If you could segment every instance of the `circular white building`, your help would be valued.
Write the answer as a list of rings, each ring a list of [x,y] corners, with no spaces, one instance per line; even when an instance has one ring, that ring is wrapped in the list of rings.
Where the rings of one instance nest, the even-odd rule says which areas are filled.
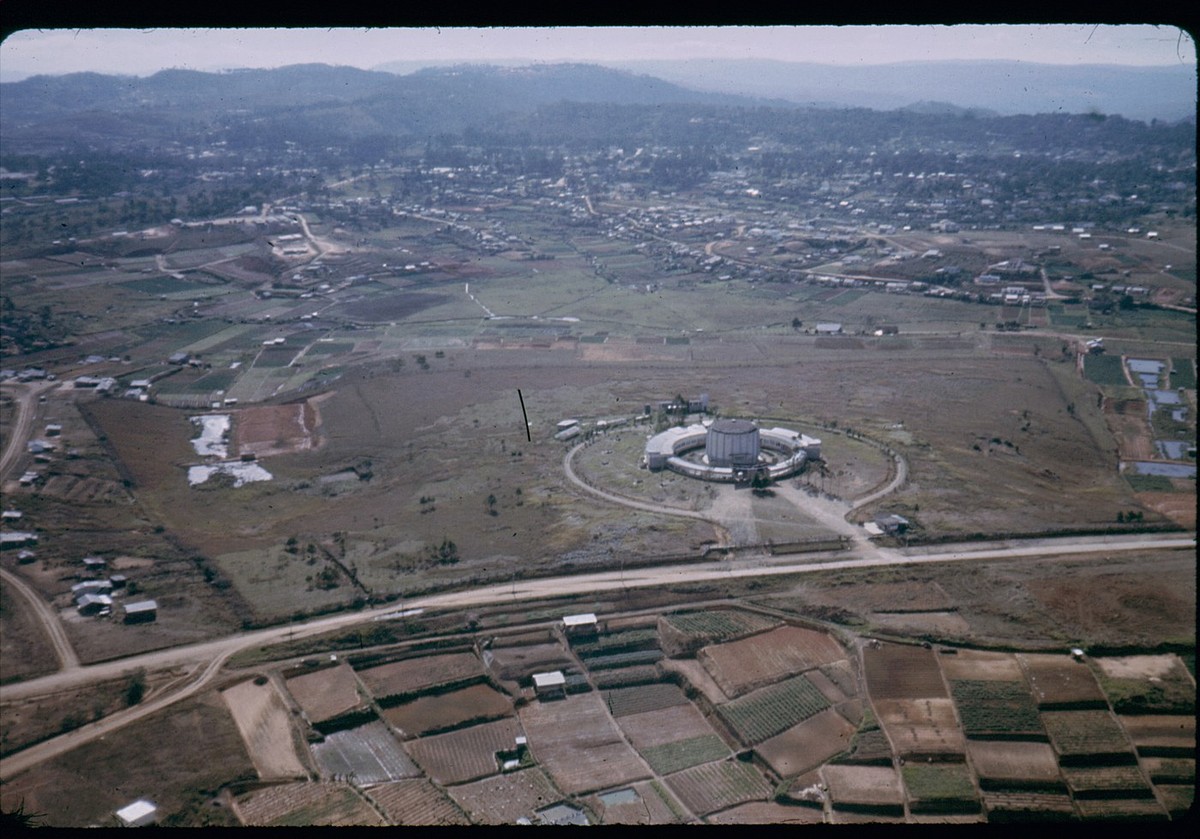
[[[705,455],[710,466],[747,468],[757,464],[761,451],[759,428],[752,422],[742,419],[723,419],[715,420],[707,431],[705,442]]]
[[[781,427],[761,429],[751,421],[739,419],[721,419],[706,425],[701,424],[670,428],[650,438],[645,445],[644,464],[652,472],[667,469],[687,476],[709,481],[730,482],[746,480],[751,471],[764,469],[773,481],[801,472],[807,461],[821,459],[821,440]],[[698,454],[701,448],[704,452],[703,458]]]

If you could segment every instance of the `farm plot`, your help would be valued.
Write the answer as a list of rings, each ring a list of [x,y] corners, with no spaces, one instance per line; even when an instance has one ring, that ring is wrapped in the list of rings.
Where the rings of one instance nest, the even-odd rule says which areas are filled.
[[[323,775],[328,778],[350,778],[360,785],[380,783],[419,775],[420,771],[404,751],[383,721],[377,720],[365,725],[327,735],[322,742],[312,744],[311,749]]]
[[[750,764],[731,759],[715,763],[709,763],[681,771],[665,778],[666,783],[684,805],[695,815],[704,816],[743,803],[766,800],[773,789],[760,772]]]
[[[949,696],[934,651],[920,647],[892,644],[882,644],[877,646],[869,645],[863,648],[864,671],[869,693],[874,700],[944,698]]]
[[[988,822],[1000,823],[1021,822],[1050,822],[1071,821],[1077,818],[1075,808],[1069,796],[1065,793],[1048,793],[1024,791],[1014,792],[983,792],[983,800]]]
[[[514,683],[526,680],[535,673],[564,669],[573,665],[574,661],[558,643],[507,647],[498,647],[484,651],[484,664],[501,680]]]
[[[605,633],[588,640],[571,641],[571,649],[582,659],[587,660],[620,652],[640,650],[658,650],[658,632],[652,628],[633,628],[622,631]]]
[[[1088,821],[1161,821],[1166,819],[1167,815],[1161,804],[1154,798],[1095,798],[1075,799],[1075,805],[1081,819]]]
[[[1139,767],[1135,765],[1099,766],[1062,766],[1062,773],[1070,792],[1076,800],[1087,798],[1153,798],[1153,793]]]
[[[406,743],[407,750],[431,779],[440,784],[455,784],[498,773],[500,767],[495,753],[514,749],[516,737],[523,735],[520,723],[514,719],[504,719],[443,734],[420,738]]]
[[[874,706],[881,725],[889,737],[897,753],[904,756],[964,754],[965,742],[954,713],[953,705],[950,699],[891,700],[874,701]]]
[[[384,824],[380,816],[350,785],[342,783],[300,782],[255,791],[235,800],[234,810],[243,824],[250,826],[299,827],[324,826],[376,826]]]
[[[562,800],[562,796],[539,767],[483,779],[451,788],[447,792],[454,801],[469,817],[475,824],[513,824],[522,817],[532,818],[535,811]]]
[[[730,749],[719,737],[700,711],[690,703],[619,717],[618,724],[630,742],[661,775],[703,762],[728,757]],[[676,752],[687,755],[693,762],[684,763],[671,769],[660,769],[648,754],[653,750],[659,750],[654,753],[668,761],[684,759],[671,757]],[[690,744],[686,747],[667,748],[678,744]]]
[[[1194,757],[1196,745],[1196,720],[1195,716],[1179,715],[1118,715],[1119,720],[1136,747],[1139,755],[1147,755],[1167,757]]]
[[[1182,661],[1175,655],[1157,656],[1134,656],[1106,659],[1094,659],[1101,685],[1115,711],[1119,713],[1180,714],[1195,713],[1195,683]]]
[[[396,825],[417,826],[465,825],[471,823],[456,804],[441,790],[424,778],[414,778],[376,785],[366,791],[366,795],[384,814],[389,822]]]
[[[946,679],[951,680],[1003,680],[1024,683],[1024,675],[1015,655],[1007,653],[998,653],[963,649],[951,654],[939,654],[938,659]]]
[[[786,731],[761,743],[755,750],[779,777],[793,777],[816,768],[849,748],[856,730],[854,726],[831,708],[820,712],[809,719]]]
[[[765,687],[717,707],[718,713],[740,740],[747,745],[754,745],[780,733],[829,707],[829,702],[809,680],[802,675]]]
[[[551,702],[535,702],[520,708],[519,715],[527,735],[530,750],[564,792],[574,794],[626,784],[647,777],[646,768],[633,750],[624,740],[607,713],[601,695],[589,693]]]
[[[824,810],[818,807],[789,805],[772,802],[748,802],[706,817],[706,823],[726,825],[797,824],[824,824]]]
[[[689,612],[665,615],[659,618],[658,631],[663,649],[675,655],[693,652],[708,644],[725,642],[777,627],[783,621],[754,613],[731,610],[715,610],[700,612]]]
[[[847,653],[832,637],[825,633],[800,627],[784,626],[742,640],[703,647],[696,657],[728,696],[735,697],[761,686],[791,675],[844,659]]]
[[[1088,666],[1060,654],[1018,654],[1018,659],[1024,668],[1036,702],[1041,710],[1098,709],[1105,708],[1107,704],[1104,694]]]
[[[220,692],[232,715],[260,778],[269,779],[303,777],[307,775],[307,769],[297,753],[295,738],[288,711],[273,683],[256,684],[256,680],[246,680]]]
[[[893,766],[859,766],[828,764],[819,770],[828,790],[833,807],[851,809],[864,808],[903,809],[904,798],[899,775]]]
[[[436,686],[456,683],[482,677],[484,672],[481,662],[473,653],[463,652],[402,660],[359,670],[358,675],[371,695],[382,701],[391,698],[418,694]]]
[[[1044,736],[1036,705],[1024,681],[976,680],[952,680],[950,686],[964,732],[968,738],[1004,738],[1037,739]]]
[[[513,709],[512,700],[487,684],[478,684],[461,689],[422,697],[384,710],[383,717],[406,737],[447,730],[464,725],[487,721],[510,715]]]
[[[1106,710],[1082,710],[1078,711],[1045,711],[1040,715],[1051,742],[1062,763],[1090,763],[1107,761],[1115,758],[1133,762],[1133,747],[1127,736],[1111,713]]]
[[[1196,759],[1191,758],[1143,757],[1140,761],[1140,766],[1156,787],[1166,784],[1194,784],[1196,775]]]
[[[902,767],[902,775],[908,794],[910,811],[914,813],[949,812],[978,812],[980,807],[971,772],[965,764],[955,763],[929,764],[911,763]]]
[[[687,697],[678,686],[668,683],[659,683],[648,685],[608,690],[603,695],[611,714],[616,717],[638,714],[689,704]]]
[[[663,676],[656,665],[646,664],[592,672],[592,680],[597,688],[601,690],[614,689],[625,687],[644,686],[657,682]]]
[[[304,711],[310,723],[315,725],[366,707],[365,703],[358,691],[358,683],[353,670],[344,662],[331,667],[326,667],[311,673],[305,673],[288,678],[285,683],[289,692]]]
[[[252,453],[259,457],[308,450],[316,446],[316,430],[319,418],[315,404],[310,401],[287,405],[261,406],[240,409],[236,415],[236,437],[238,452],[242,454]]]
[[[1063,787],[1055,751],[1048,743],[1024,741],[969,741],[967,745],[967,751],[982,789],[989,790],[1012,790],[1016,789],[1059,790]]]

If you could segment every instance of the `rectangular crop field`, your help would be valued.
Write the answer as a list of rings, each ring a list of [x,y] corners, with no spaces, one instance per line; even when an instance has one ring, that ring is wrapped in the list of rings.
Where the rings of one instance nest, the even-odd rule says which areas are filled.
[[[776,684],[765,687],[718,707],[718,713],[740,739],[748,745],[753,745],[782,732],[829,707],[829,702],[811,682],[802,675]]]
[[[966,746],[973,767],[979,778],[981,786],[986,789],[1007,789],[1022,788],[1055,789],[1063,786],[1054,749],[1048,743],[1026,741],[969,741]]]
[[[454,784],[498,773],[500,768],[495,753],[514,749],[516,737],[524,733],[519,722],[514,719],[504,719],[443,734],[420,738],[406,743],[406,749],[433,781],[440,784]]]
[[[700,650],[696,657],[728,696],[736,696],[765,684],[846,658],[846,651],[827,633],[794,626],[784,626],[740,640],[708,646]]]
[[[366,706],[358,692],[358,683],[353,670],[344,662],[334,666],[295,676],[286,680],[287,689],[303,709],[312,723],[319,723]]]
[[[1063,766],[1062,773],[1069,789],[1075,799],[1086,798],[1152,798],[1153,793],[1146,779],[1137,765],[1119,765],[1115,766]]]
[[[886,731],[896,751],[901,755],[950,754],[963,754],[965,749],[965,742],[950,699],[920,699],[916,700],[878,700],[873,703],[882,728]]]
[[[616,689],[605,692],[603,695],[613,716],[618,717],[665,709],[676,706],[689,704],[687,697],[679,687],[670,683],[658,683],[648,685]]]
[[[952,763],[934,764],[911,763],[902,767],[902,775],[910,800],[910,808],[913,812],[924,811],[969,811],[978,809],[978,799],[970,771],[965,764]]]
[[[473,782],[453,787],[446,792],[475,824],[498,825],[512,825],[522,817],[532,819],[536,811],[562,799],[562,794],[554,786],[541,769],[537,767],[478,780]]]
[[[794,777],[818,767],[828,760],[849,749],[856,728],[833,709],[829,708],[780,734],[765,741],[756,747],[756,751],[781,778]]]
[[[969,737],[1021,735],[1033,740],[1043,735],[1037,708],[1030,693],[1023,680],[1018,682],[987,680],[955,680],[951,683],[951,690],[965,734]]]
[[[411,701],[383,710],[384,719],[407,737],[445,730],[466,724],[482,722],[510,715],[513,708],[512,699],[486,684],[477,684],[462,689],[419,697]]]
[[[441,790],[425,778],[413,778],[372,786],[365,794],[382,810],[391,824],[419,826],[464,825],[471,823],[456,804]]]
[[[1106,710],[1080,710],[1076,711],[1046,711],[1041,714],[1043,724],[1057,753],[1063,758],[1095,755],[1132,754],[1132,744],[1112,714]]]
[[[874,700],[889,699],[944,698],[948,696],[935,653],[923,647],[882,643],[879,647],[867,646],[863,649],[864,670],[869,693]]]
[[[1084,374],[1090,380],[1100,385],[1123,386],[1128,385],[1120,356],[1114,355],[1089,355],[1084,358]]]
[[[829,792],[830,799],[835,807],[839,805],[902,806],[904,801],[899,774],[893,766],[857,766],[830,764],[820,770]]]
[[[308,769],[297,754],[290,715],[273,683],[259,685],[248,679],[220,692],[231,712],[260,777],[265,779],[307,776]]]
[[[656,774],[665,775],[703,764],[731,757],[729,747],[715,734],[708,734],[682,740],[641,748],[641,753]]]
[[[1119,719],[1141,755],[1151,755],[1194,756],[1196,745],[1196,717],[1189,715],[1120,715]]]
[[[776,619],[754,613],[729,610],[714,610],[702,612],[689,612],[664,615],[659,621],[677,632],[695,639],[702,639],[708,642],[721,642],[741,637],[778,626],[781,622]]]
[[[1191,390],[1196,389],[1195,359],[1175,357],[1171,359],[1170,387],[1174,389],[1183,388]]]
[[[666,782],[687,808],[697,815],[706,815],[738,804],[766,799],[771,794],[771,787],[763,776],[751,764],[731,759],[715,763],[708,763],[678,772],[666,778]]]
[[[418,776],[421,772],[406,753],[383,721],[376,720],[365,725],[327,735],[322,742],[312,744],[311,749],[324,777],[352,777],[357,784],[364,785]]]
[[[358,670],[358,675],[370,693],[377,699],[420,693],[438,685],[447,684],[483,676],[483,666],[473,653],[463,652],[408,659]]]
[[[962,649],[951,655],[942,654],[937,657],[947,680],[1002,680],[1023,683],[1024,677],[1020,664],[1014,654]]]
[[[379,816],[353,788],[343,783],[304,782],[267,788],[250,793],[236,802],[235,811],[244,824],[254,826],[289,827],[337,826],[369,826],[382,825],[383,821]]]
[[[607,714],[602,697],[594,692],[548,702],[534,702],[521,708],[519,712],[533,756],[550,774],[558,787],[569,795],[626,784],[646,777],[646,770],[634,751],[625,741]]]
[[[1035,700],[1042,710],[1095,707],[1102,708],[1106,705],[1105,697],[1090,669],[1085,663],[1075,661],[1063,655],[1025,653],[1018,656],[1025,669]]]
[[[649,747],[716,734],[709,722],[696,706],[687,703],[635,714],[618,717],[618,725],[634,747],[642,751]],[[725,746],[725,754],[730,750]]]

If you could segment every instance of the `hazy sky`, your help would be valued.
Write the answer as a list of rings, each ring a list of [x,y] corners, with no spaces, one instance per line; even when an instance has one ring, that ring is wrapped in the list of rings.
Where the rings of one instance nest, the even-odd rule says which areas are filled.
[[[900,61],[951,59],[1011,59],[1058,64],[1195,65],[1196,45],[1188,33],[1174,26],[1057,24],[1053,25],[1005,25],[650,27],[415,28],[373,29],[138,29],[23,30],[12,33],[0,45],[0,81],[16,81],[32,75],[86,71],[145,76],[167,67],[209,71],[240,67],[273,67],[301,63],[321,63],[369,69],[388,61],[479,61],[511,59],[584,62],[691,58],[759,58],[841,64],[876,64]]]

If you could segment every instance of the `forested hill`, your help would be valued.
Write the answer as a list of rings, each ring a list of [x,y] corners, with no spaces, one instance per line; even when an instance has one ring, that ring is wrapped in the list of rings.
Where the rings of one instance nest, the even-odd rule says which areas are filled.
[[[405,75],[312,64],[265,70],[204,73],[171,69],[146,78],[80,74],[38,77],[0,85],[0,131],[11,170],[18,155],[51,156],[75,150],[177,155],[216,147],[273,156],[304,154],[368,163],[413,147],[493,144],[516,148],[526,144],[586,148],[668,145],[727,150],[779,143],[812,149],[876,149],[883,153],[918,146],[960,151],[983,148],[1037,151],[1068,160],[1074,149],[1120,157],[1166,147],[1194,160],[1194,123],[1153,124],[1095,113],[1001,116],[941,103],[905,102],[890,110],[812,108],[790,103],[692,91],[650,76],[586,65],[537,65],[529,67],[463,66],[432,68]]]

